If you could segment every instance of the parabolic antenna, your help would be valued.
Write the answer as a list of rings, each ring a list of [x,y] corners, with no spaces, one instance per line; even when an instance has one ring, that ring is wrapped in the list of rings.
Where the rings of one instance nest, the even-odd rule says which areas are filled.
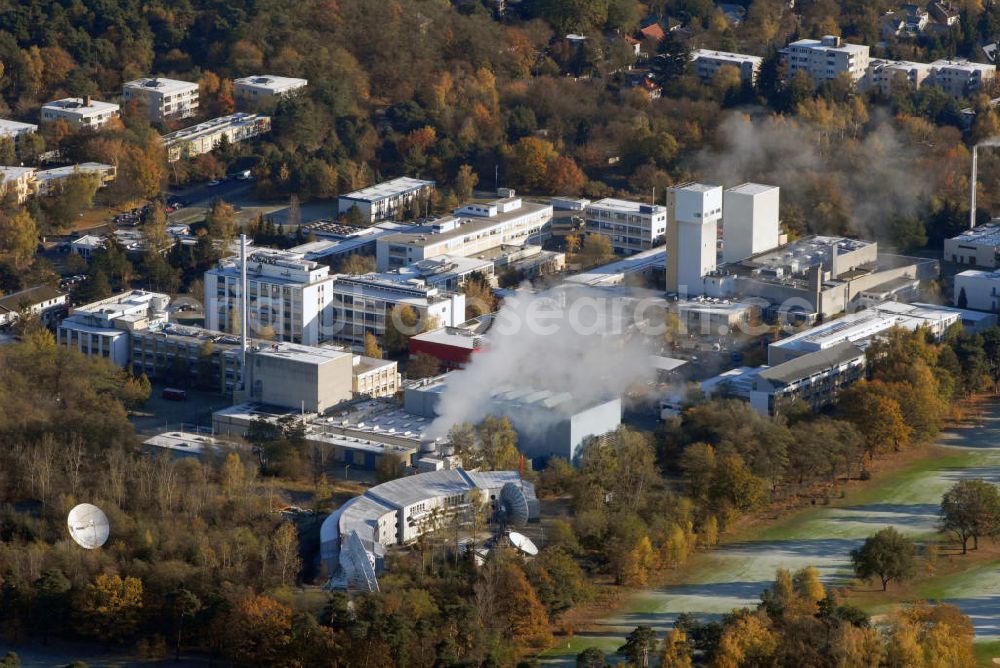
[[[534,556],[538,554],[538,550],[534,543],[526,536],[517,532],[511,531],[508,536],[510,541],[514,546],[516,548],[527,555]]]
[[[108,518],[100,508],[87,502],[73,507],[68,515],[67,522],[70,535],[77,544],[86,549],[97,549],[104,545],[108,538],[110,529]]]
[[[365,548],[358,532],[354,530],[347,535],[342,549],[340,563],[345,572],[346,580],[349,587],[355,587],[364,591],[376,592],[380,591],[373,563],[373,558]]]
[[[527,498],[521,486],[512,482],[507,482],[501,490],[500,499],[505,523],[509,526],[523,526],[528,522],[529,516],[529,508]]]

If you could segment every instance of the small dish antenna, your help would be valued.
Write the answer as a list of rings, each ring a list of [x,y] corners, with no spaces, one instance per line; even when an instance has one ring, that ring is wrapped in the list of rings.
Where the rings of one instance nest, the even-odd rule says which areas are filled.
[[[67,522],[70,535],[77,544],[86,549],[96,549],[102,547],[109,537],[110,528],[107,516],[99,507],[88,503],[83,503],[72,508],[68,515]]]
[[[520,551],[530,556],[534,556],[538,554],[538,549],[533,542],[526,536],[518,532],[510,531],[508,537],[511,543]]]

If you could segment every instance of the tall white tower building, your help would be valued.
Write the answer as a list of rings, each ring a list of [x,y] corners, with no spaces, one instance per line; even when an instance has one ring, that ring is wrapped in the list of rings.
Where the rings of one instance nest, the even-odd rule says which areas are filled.
[[[754,255],[777,247],[779,243],[779,187],[752,183],[746,183],[726,190],[724,194],[723,238],[723,258],[726,263],[739,261]]]
[[[696,183],[690,183],[668,189],[668,206],[666,286],[668,292],[678,292],[688,295],[700,295],[703,291],[702,277],[714,270],[717,263],[717,246],[718,224],[722,217],[723,197],[723,187]]]

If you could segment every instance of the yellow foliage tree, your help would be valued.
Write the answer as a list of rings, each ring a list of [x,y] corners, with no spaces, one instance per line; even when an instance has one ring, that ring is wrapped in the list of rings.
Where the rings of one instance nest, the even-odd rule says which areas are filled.
[[[102,574],[86,587],[79,609],[81,617],[79,630],[86,635],[99,638],[105,641],[119,641],[129,636],[138,625],[140,613],[143,607],[143,584],[139,578]]]

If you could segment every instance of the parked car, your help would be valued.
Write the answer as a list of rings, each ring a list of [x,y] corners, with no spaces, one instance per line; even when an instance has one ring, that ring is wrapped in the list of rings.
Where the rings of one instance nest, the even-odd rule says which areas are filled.
[[[205,184],[209,187],[216,187],[222,184],[222,180],[212,180]]]

